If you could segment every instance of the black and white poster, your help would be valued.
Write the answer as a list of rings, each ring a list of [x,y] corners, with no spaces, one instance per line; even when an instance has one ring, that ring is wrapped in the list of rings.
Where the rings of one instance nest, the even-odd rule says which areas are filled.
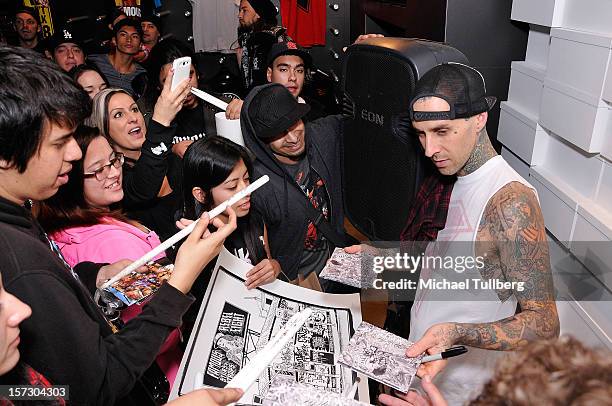
[[[286,377],[296,382],[329,392],[340,394],[352,387],[358,375],[348,368],[337,363],[337,359],[361,320],[359,294],[343,295],[333,295],[306,289],[280,281],[276,281],[252,290],[247,290],[244,284],[246,272],[252,267],[224,250],[220,254],[180,367],[170,398],[175,398],[200,387],[224,387],[276,333],[292,315],[307,307],[313,308],[313,314],[291,341],[260,376],[258,380],[242,398],[241,403],[261,405],[273,381],[276,377]],[[362,377],[357,392],[359,400],[369,402],[366,378]]]

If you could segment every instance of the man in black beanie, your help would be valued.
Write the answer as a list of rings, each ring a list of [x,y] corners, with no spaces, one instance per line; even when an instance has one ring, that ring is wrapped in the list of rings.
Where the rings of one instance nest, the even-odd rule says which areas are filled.
[[[255,178],[268,174],[270,182],[251,197],[252,206],[263,218],[267,229],[269,245],[273,257],[278,260],[286,277],[291,280],[301,279],[310,280],[320,273],[335,247],[346,247],[341,176],[341,139],[343,135],[344,116],[333,115],[304,123],[303,119],[310,109],[309,105],[300,102],[282,84],[272,83],[254,88],[245,99],[240,118],[245,144],[255,156],[254,168]],[[323,290],[338,294],[340,287],[328,281],[321,281]]]
[[[245,93],[255,86],[267,83],[266,73],[267,67],[266,63],[268,54],[273,44],[280,42],[291,40],[286,34],[285,28],[277,25],[277,10],[270,0],[241,0],[238,17],[239,24],[238,31],[238,42],[240,46],[238,50],[238,57]]]

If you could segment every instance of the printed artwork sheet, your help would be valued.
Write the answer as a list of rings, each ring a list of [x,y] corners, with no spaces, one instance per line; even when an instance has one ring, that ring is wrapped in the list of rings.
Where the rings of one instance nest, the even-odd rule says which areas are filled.
[[[343,248],[336,248],[327,263],[319,275],[321,278],[341,283],[347,285],[359,288],[372,288],[376,275],[372,269],[372,263],[373,259],[371,254],[361,252],[354,254],[346,253]]]
[[[287,377],[295,382],[330,392],[340,394],[352,386],[358,375],[350,369],[338,364],[337,359],[361,320],[359,295],[333,295],[306,289],[280,281],[276,281],[252,290],[247,290],[244,284],[246,273],[252,266],[237,258],[224,249],[220,254],[180,367],[170,398],[175,398],[200,387],[224,387],[276,333],[292,315],[306,307],[315,310],[310,318],[243,397],[241,403],[261,405],[274,378]],[[359,400],[369,401],[366,378],[362,377],[358,392]]]
[[[348,346],[344,349],[339,359],[340,363],[360,372],[377,381],[403,392],[407,393],[421,363],[422,356],[411,358],[406,357],[405,352],[413,343],[403,338],[381,329],[366,322],[362,322],[351,339]]]
[[[272,384],[263,402],[263,406],[285,406],[289,405],[312,406],[369,406],[369,403],[360,402],[342,394],[332,393],[303,384],[298,383],[293,380],[288,380],[280,376],[280,379],[275,379]]]
[[[174,268],[173,264],[162,264],[155,262],[150,262],[145,265],[147,271],[143,272],[133,271],[105,289],[118,298],[128,306],[142,302],[158,290],[170,277]]]

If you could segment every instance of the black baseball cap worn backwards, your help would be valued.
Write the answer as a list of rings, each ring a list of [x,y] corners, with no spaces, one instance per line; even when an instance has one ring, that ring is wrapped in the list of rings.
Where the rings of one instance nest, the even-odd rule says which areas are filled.
[[[256,136],[266,142],[270,142],[280,136],[310,111],[310,107],[306,104],[300,103],[295,98],[283,85],[274,83],[263,85],[254,89],[260,89],[251,101],[248,110],[248,115],[252,123]]]
[[[430,70],[417,82],[409,108],[410,120],[415,121],[452,120],[460,118],[467,118],[490,110],[496,102],[496,98],[492,96],[486,96],[486,88],[484,78],[478,70],[463,64],[450,62],[435,66]],[[414,103],[424,97],[436,97],[444,100],[450,105],[450,110],[433,112],[414,111]]]

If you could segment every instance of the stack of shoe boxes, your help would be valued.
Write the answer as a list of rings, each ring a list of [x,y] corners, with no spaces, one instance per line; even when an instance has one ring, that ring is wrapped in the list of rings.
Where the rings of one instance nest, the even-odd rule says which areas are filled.
[[[537,189],[548,232],[551,236],[551,259],[557,285],[566,287],[559,305],[562,321],[562,332],[571,333],[590,343],[612,347],[612,317],[604,308],[610,304],[612,287],[612,23],[612,0],[513,0],[511,19],[531,24],[525,61],[513,61],[508,100],[501,103],[501,113],[497,139],[502,143],[502,156]],[[575,281],[582,281],[578,288]]]

